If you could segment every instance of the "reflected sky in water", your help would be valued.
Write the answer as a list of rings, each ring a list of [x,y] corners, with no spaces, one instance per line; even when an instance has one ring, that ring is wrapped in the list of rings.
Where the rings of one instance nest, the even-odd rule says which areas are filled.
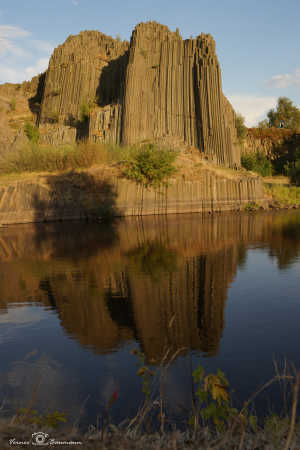
[[[79,223],[14,226],[0,231],[0,402],[4,399],[6,414],[28,405],[35,387],[39,385],[36,409],[65,411],[71,423],[82,409],[81,423],[93,423],[105,409],[112,393],[117,389],[119,397],[112,410],[112,416],[117,420],[134,414],[142,399],[140,378],[136,376],[137,360],[130,350],[140,348],[155,371],[167,351],[171,355],[180,352],[170,368],[166,388],[170,415],[182,419],[184,409],[190,407],[191,391],[190,385],[191,367],[203,364],[209,372],[221,367],[235,390],[234,399],[237,404],[248,397],[255,389],[274,375],[273,358],[281,364],[285,357],[300,367],[299,341],[300,335],[300,212],[249,214],[226,214],[213,216],[179,215],[124,219],[109,225]],[[257,409],[263,411],[271,404],[275,406],[279,403],[279,393],[274,389],[268,393],[268,403],[257,401]]]

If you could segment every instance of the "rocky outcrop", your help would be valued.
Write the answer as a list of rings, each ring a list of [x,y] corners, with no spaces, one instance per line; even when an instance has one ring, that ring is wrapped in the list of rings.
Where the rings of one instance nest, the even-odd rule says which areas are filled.
[[[108,104],[119,100],[122,81],[122,74],[126,65],[126,52],[128,48],[128,42],[122,42],[111,38],[97,31],[85,31],[76,36],[70,36],[63,45],[56,48],[50,60],[45,81],[45,87],[40,117],[40,123],[60,123],[74,125],[81,119],[80,111],[84,104],[89,107]]]
[[[76,140],[77,130],[73,127],[63,125],[59,125],[54,127],[49,124],[41,124],[39,128],[40,136],[39,143],[46,144],[56,146],[62,144],[73,144]]]
[[[167,27],[154,22],[138,25],[132,35],[129,53],[129,62],[126,75],[122,137],[123,143],[134,143],[140,140],[147,140],[165,136],[178,137],[191,146],[198,148],[212,160],[227,166],[239,165],[239,155],[233,144],[236,138],[232,120],[233,113],[222,93],[220,69],[215,51],[215,42],[211,36],[202,34],[195,39],[183,40],[179,34],[170,32]]]
[[[24,132],[24,127],[27,122],[35,123],[39,113],[41,98],[42,100],[44,75],[42,74],[29,81],[19,84],[7,83],[0,85],[0,153],[6,153],[26,144],[28,144],[28,140]]]
[[[178,31],[172,33],[167,27],[154,22],[140,23],[133,32],[130,44],[114,39],[96,31],[87,31],[68,38],[65,43],[57,48],[52,55],[46,75],[39,124],[50,123],[54,129],[59,125],[68,125],[77,128],[76,139],[87,138],[94,142],[107,142],[133,144],[147,140],[166,139],[169,143],[172,139],[199,149],[210,161],[230,167],[240,166],[240,157],[239,148],[236,144],[235,114],[230,104],[222,92],[221,72],[215,50],[215,42],[209,34],[202,34],[194,39],[183,40]]]
[[[0,224],[19,223],[90,218],[101,218],[105,216],[122,216],[198,212],[209,212],[239,210],[250,202],[265,204],[264,194],[260,177],[250,177],[238,176],[230,178],[205,169],[198,175],[197,179],[191,180],[180,177],[170,180],[170,185],[159,190],[147,189],[136,183],[114,175],[105,176],[100,169],[92,169],[89,171],[77,173],[73,172],[59,175],[43,175],[26,178],[0,185]]]

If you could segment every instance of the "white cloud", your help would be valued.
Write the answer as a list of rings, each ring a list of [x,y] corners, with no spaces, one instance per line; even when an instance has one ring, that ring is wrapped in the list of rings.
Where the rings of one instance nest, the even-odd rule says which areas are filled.
[[[0,25],[0,56],[7,55],[13,55],[17,57],[28,57],[29,55],[27,51],[23,48],[15,43],[14,41],[21,38],[25,38],[29,37],[31,33],[17,26],[7,25]]]
[[[10,82],[13,83],[20,82],[31,79],[34,76],[44,71],[48,65],[49,58],[53,50],[53,45],[50,43],[45,41],[32,38],[32,33],[20,27],[12,25],[0,25],[0,83]]]
[[[272,76],[266,83],[268,87],[282,88],[286,88],[295,85],[300,85],[300,68],[298,68],[292,73],[280,74]]]
[[[13,55],[17,57],[28,57],[31,55],[27,51],[20,47],[16,45],[11,41],[0,36],[0,57],[8,54]]]
[[[72,0],[72,4],[76,6],[79,5],[79,0]]]
[[[19,306],[13,309],[8,309],[8,311],[0,315],[0,324],[31,324],[35,322],[39,322],[47,318],[47,313],[44,308],[38,307]]]
[[[27,37],[31,35],[32,34],[28,31],[23,29],[17,26],[7,25],[0,25],[0,38],[14,39],[22,37]]]
[[[245,118],[245,122],[246,126],[250,127],[255,125],[266,116],[266,113],[272,108],[276,107],[277,97],[266,97],[254,96],[243,94],[231,94],[226,96],[231,103],[236,112],[241,113]]]
[[[28,80],[29,80],[36,75],[43,72],[47,69],[49,61],[49,58],[40,58],[36,63],[35,65],[31,66],[25,68],[25,79]]]

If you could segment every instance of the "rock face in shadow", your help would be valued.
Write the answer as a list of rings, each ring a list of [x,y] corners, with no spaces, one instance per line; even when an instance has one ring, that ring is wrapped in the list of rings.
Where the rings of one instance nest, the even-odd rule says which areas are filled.
[[[45,80],[45,87],[39,120],[41,124],[49,123],[52,127],[72,126],[78,130],[73,139],[89,138],[93,142],[105,142],[133,144],[147,140],[164,140],[171,145],[175,142],[198,148],[210,161],[230,167],[240,166],[240,157],[239,148],[236,144],[235,114],[230,104],[222,92],[221,72],[215,50],[215,40],[208,34],[202,34],[193,39],[183,40],[178,31],[172,33],[166,26],[153,22],[148,22],[137,25],[132,35],[130,44],[104,35],[96,31],[85,31],[76,36],[70,36],[64,44],[55,49],[50,61]],[[56,132],[58,142],[63,142],[66,134],[69,140],[70,132]],[[88,107],[88,113],[84,121],[82,115],[83,104]],[[45,133],[56,134],[49,131]]]

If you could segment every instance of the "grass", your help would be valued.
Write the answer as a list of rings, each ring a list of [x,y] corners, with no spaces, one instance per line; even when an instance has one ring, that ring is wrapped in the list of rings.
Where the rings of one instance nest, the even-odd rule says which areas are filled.
[[[0,162],[0,175],[4,175],[16,173],[51,172],[56,172],[88,168],[94,165],[117,165],[121,167],[123,176],[146,186],[151,186],[156,187],[162,184],[166,184],[166,179],[176,171],[172,164],[177,155],[175,152],[159,148],[153,145],[145,145],[141,147],[135,146],[126,146],[122,147],[117,145],[101,144],[95,144],[87,142],[82,142],[75,145],[61,145],[56,147],[44,145],[39,145],[37,142],[38,136],[34,127],[28,126],[26,129],[27,136],[31,139],[29,143],[16,151],[1,155]]]
[[[295,186],[275,184],[264,184],[264,188],[267,195],[276,203],[280,206],[289,206],[293,205],[300,206],[300,186]]]
[[[106,164],[127,160],[132,150],[128,148],[120,148],[122,147],[87,143],[84,142],[77,145],[63,145],[55,147],[47,145],[41,145],[34,143],[29,143],[16,151],[8,153],[2,156],[0,160],[0,174],[6,174],[32,172],[53,172],[83,168],[87,168],[97,164]]]
[[[155,370],[150,369],[143,353],[136,350],[132,352],[138,357],[137,374],[142,380],[142,387],[144,395],[144,402],[133,418],[129,418],[118,425],[111,423],[110,412],[118,401],[118,393],[116,389],[109,399],[102,416],[97,416],[97,425],[90,425],[87,431],[82,431],[78,428],[81,412],[73,424],[64,424],[66,415],[58,411],[41,415],[32,409],[37,399],[37,394],[42,380],[33,393],[29,407],[18,411],[16,415],[0,422],[0,448],[10,448],[8,442],[12,436],[18,441],[28,441],[34,431],[43,432],[57,441],[81,441],[85,449],[102,450],[128,450],[173,449],[177,450],[216,449],[248,450],[259,449],[280,449],[285,450],[300,448],[300,424],[297,420],[297,412],[300,382],[300,372],[293,366],[285,363],[281,374],[275,362],[275,376],[256,390],[240,409],[233,408],[231,404],[229,384],[225,376],[220,370],[215,374],[205,374],[204,369],[201,365],[191,373],[191,394],[193,399],[191,412],[186,410],[187,418],[183,427],[177,428],[168,415],[164,386],[169,367],[183,349],[179,349],[173,355],[168,349]],[[260,420],[251,412],[251,406],[256,398],[275,383],[279,383],[283,393],[283,405],[290,404],[284,415],[270,414]],[[30,445],[25,448],[36,448]],[[60,425],[64,428],[59,430]]]

